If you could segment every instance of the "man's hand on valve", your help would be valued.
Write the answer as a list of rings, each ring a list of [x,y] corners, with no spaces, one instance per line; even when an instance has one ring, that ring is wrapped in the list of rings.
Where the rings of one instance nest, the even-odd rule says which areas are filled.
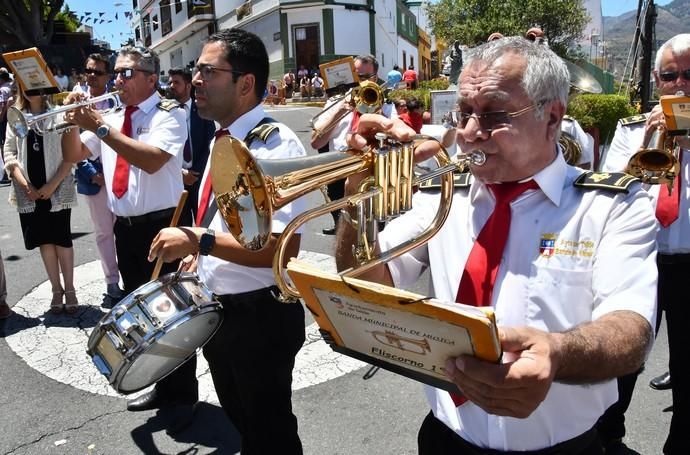
[[[409,142],[415,139],[416,133],[415,131],[399,119],[389,119],[381,115],[375,114],[364,114],[360,118],[357,131],[353,133],[348,133],[347,140],[348,146],[357,150],[361,150],[365,149],[367,145],[376,144],[375,134],[381,132],[386,134],[389,139],[395,140],[401,142]],[[414,162],[420,162],[432,157],[440,150],[440,146],[436,141],[428,140],[416,146],[414,152]],[[367,176],[366,171],[358,174],[350,176],[346,181],[346,194],[352,194],[358,191],[358,187],[361,181]]]
[[[445,366],[446,373],[462,392],[466,398],[490,414],[520,418],[528,418],[546,397],[557,371],[559,354],[559,334],[551,334],[527,327],[499,329],[499,336],[504,354],[503,363],[496,364],[468,356],[447,359]]]
[[[98,110],[96,110],[89,105],[83,105],[65,113],[64,117],[65,121],[75,125],[85,130],[93,132],[104,123],[102,116]],[[64,104],[69,105],[84,101],[87,97],[82,93],[77,93],[73,92],[65,98]]]

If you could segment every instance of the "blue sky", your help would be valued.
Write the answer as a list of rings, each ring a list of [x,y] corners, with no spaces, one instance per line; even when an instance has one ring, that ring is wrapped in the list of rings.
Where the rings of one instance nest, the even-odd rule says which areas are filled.
[[[91,17],[99,17],[99,13],[105,13],[99,18],[113,21],[109,23],[98,24],[94,26],[94,33],[95,37],[111,43],[111,48],[118,49],[122,41],[133,35],[129,22],[123,13],[132,11],[132,0],[115,1],[111,0],[66,0],[66,4],[76,13],[78,17],[84,15],[86,20],[85,12],[91,12]],[[602,11],[604,16],[617,16],[626,12],[636,10],[638,5],[638,0],[602,0]],[[655,4],[664,6],[673,0],[657,0]],[[87,22],[87,25],[92,25],[93,20]],[[117,13],[118,19],[114,19]]]
[[[604,16],[617,16],[629,11],[636,11],[638,6],[639,0],[602,0],[602,12]],[[673,0],[656,0],[655,3],[658,6],[662,6],[671,2]]]

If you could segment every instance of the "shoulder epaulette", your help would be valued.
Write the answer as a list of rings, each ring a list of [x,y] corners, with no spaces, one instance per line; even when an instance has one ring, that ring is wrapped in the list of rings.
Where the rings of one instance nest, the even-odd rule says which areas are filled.
[[[627,192],[631,184],[639,180],[634,176],[624,173],[618,173],[596,172],[589,171],[583,173],[575,180],[573,186],[586,189],[602,189],[614,192]]]
[[[572,117],[568,115],[564,115],[563,118],[563,120],[572,121],[576,120]]]
[[[455,189],[462,188],[469,188],[471,184],[471,174],[467,172],[460,173],[456,171],[453,175]],[[428,191],[439,190],[441,187],[441,181],[440,177],[436,177],[436,178],[428,180],[423,181],[419,186],[419,191]]]
[[[164,110],[169,112],[176,108],[180,107],[180,103],[174,100],[168,99],[161,99],[161,101],[156,105],[159,109]]]
[[[265,143],[267,142],[269,136],[275,131],[279,130],[278,126],[272,123],[276,121],[271,118],[266,117],[256,126],[248,133],[244,141],[248,145],[256,139],[257,139]]]
[[[640,114],[620,119],[620,121],[621,125],[626,126],[640,123],[645,122],[647,118],[647,114]]]

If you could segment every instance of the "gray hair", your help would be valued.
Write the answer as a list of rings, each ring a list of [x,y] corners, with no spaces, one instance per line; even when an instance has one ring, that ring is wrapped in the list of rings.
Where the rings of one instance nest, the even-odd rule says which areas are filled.
[[[684,33],[686,34],[679,34],[674,36],[664,43],[657,51],[655,61],[655,71],[659,72],[661,68],[661,61],[663,55],[667,49],[671,49],[673,55],[678,56],[687,53],[690,49],[690,34]]]
[[[493,62],[505,54],[512,53],[522,56],[526,61],[526,66],[522,79],[522,86],[530,100],[535,103],[540,103],[555,100],[559,101],[563,106],[567,106],[570,83],[569,71],[563,60],[547,47],[527,40],[520,36],[512,36],[491,41],[471,49],[467,53],[465,59],[465,67],[471,65],[474,61]],[[543,114],[543,109],[537,108],[534,115],[539,119]]]
[[[137,63],[137,69],[150,72],[158,76],[160,72],[160,59],[156,53],[148,48],[140,46],[129,46],[119,49],[119,56],[132,56],[136,57]]]

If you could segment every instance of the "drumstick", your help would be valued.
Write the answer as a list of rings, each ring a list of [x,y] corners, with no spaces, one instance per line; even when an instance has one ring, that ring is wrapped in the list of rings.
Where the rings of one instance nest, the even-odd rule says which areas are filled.
[[[188,195],[188,191],[184,189],[182,193],[181,193],[179,201],[171,220],[170,227],[176,227],[180,217]],[[163,265],[162,256],[159,255],[158,257],[152,274],[151,281],[156,281],[159,275],[162,265]]]

